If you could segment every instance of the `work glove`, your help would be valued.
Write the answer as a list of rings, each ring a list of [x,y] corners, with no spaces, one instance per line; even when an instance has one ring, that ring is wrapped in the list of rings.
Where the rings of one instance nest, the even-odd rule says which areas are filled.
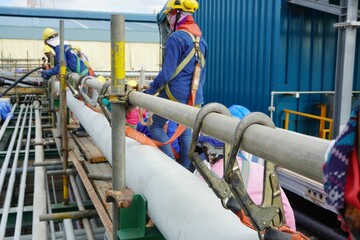
[[[42,71],[41,76],[42,78],[46,80],[50,79],[50,78],[52,75],[51,76],[50,71],[46,70],[44,71]]]

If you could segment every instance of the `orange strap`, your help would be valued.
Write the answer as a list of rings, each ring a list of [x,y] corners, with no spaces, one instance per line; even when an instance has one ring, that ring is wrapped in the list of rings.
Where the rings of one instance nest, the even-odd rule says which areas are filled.
[[[134,129],[133,128],[127,127],[125,131],[127,137],[129,137],[143,144],[160,147],[166,145],[173,143],[186,129],[186,128],[188,128],[183,125],[179,124],[171,138],[168,141],[164,142],[160,142],[149,138],[144,135],[145,134],[140,133]],[[188,105],[193,106],[195,105],[196,93],[199,85],[200,79],[201,69],[200,62],[197,62],[197,63],[194,69],[192,80],[191,91],[188,102]],[[175,156],[179,154],[175,154],[173,155]],[[172,150],[173,152],[177,153],[173,150]]]
[[[137,131],[137,130],[128,126],[126,126],[125,133],[126,136],[135,140],[143,144],[152,146],[156,147],[160,147],[165,145],[170,144],[173,142],[185,131],[186,127],[182,125],[179,125],[174,133],[170,139],[166,142],[160,142],[149,138],[142,133]]]
[[[310,239],[300,232],[297,232],[293,230],[288,226],[286,225],[282,225],[278,230],[282,232],[287,233],[291,235],[291,240],[310,240]],[[236,213],[242,223],[246,226],[250,228],[255,230],[255,228],[253,227],[251,222],[249,218],[245,215],[243,210],[241,210]]]
[[[135,140],[143,144],[148,145],[155,147],[157,147],[157,146],[153,141],[153,140],[149,138],[144,134],[131,127],[127,126],[125,126],[125,134],[126,136]]]

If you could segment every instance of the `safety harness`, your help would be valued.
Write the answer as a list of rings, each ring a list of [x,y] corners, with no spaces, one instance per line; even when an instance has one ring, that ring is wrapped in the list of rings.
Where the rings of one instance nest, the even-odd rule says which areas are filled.
[[[88,66],[85,65],[87,64],[83,64],[87,67],[82,71],[81,70],[81,61],[83,61],[71,47],[69,44],[65,49],[65,52],[70,51],[71,51],[71,53],[75,55],[76,59],[76,73],[77,73],[81,76],[83,76],[88,75],[89,71]],[[67,68],[67,71],[72,72],[72,71],[69,67],[65,67]]]
[[[201,51],[200,46],[200,36],[196,36],[196,37],[192,34],[185,30],[178,30],[181,31],[186,32],[191,38],[194,44],[193,48],[189,53],[177,67],[174,73],[166,85],[160,89],[160,92],[164,90],[169,99],[173,101],[179,102],[172,94],[169,87],[169,82],[173,79],[181,72],[195,55],[195,59],[196,63],[194,68],[191,88],[191,92],[190,97],[188,101],[188,105],[194,106],[195,104],[196,93],[198,89],[198,87],[200,80],[201,69],[203,69],[205,65],[205,59]]]
[[[200,36],[195,37],[195,36],[187,31],[183,30],[179,30],[187,33],[191,38],[194,44],[193,48],[190,52],[177,67],[174,74],[172,76],[169,81],[175,78],[184,68],[190,61],[195,55],[196,63],[194,69],[192,78],[191,91],[189,99],[187,104],[191,106],[195,106],[196,94],[199,85],[201,72],[205,65],[205,59],[201,51],[200,46]],[[173,143],[186,129],[187,127],[183,125],[179,124],[171,138],[165,142],[160,142],[149,138],[145,136],[141,133],[130,127],[126,127],[126,136],[135,140],[143,144],[159,147]],[[171,94],[168,83],[164,87],[159,90],[159,92],[164,90],[169,99],[173,101],[180,102]],[[178,158],[178,154],[173,150],[173,153],[176,158]]]

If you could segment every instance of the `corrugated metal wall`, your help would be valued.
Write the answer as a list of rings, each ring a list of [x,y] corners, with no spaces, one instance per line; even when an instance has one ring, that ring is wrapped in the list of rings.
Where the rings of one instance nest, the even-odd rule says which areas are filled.
[[[205,98],[206,102],[214,101],[223,103],[227,106],[234,104],[240,104],[249,107],[251,111],[258,110],[266,110],[264,103],[269,100],[271,88],[272,80],[276,74],[273,67],[273,60],[277,59],[280,34],[279,21],[281,13],[281,0],[269,1],[265,0],[259,1],[236,0],[232,1],[228,0],[219,1],[213,0],[200,1],[200,8],[196,15],[196,19],[200,26],[209,45],[209,55],[207,59],[207,73],[205,89]]]
[[[334,82],[336,59],[337,33],[333,26],[338,20],[338,16],[328,14],[318,11],[290,4],[285,0],[226,0],[220,1],[212,0],[199,1],[200,7],[195,17],[209,45],[209,54],[207,64],[207,73],[205,87],[205,102],[220,102],[227,106],[234,104],[244,105],[252,111],[260,111],[268,114],[271,91],[334,91]],[[282,126],[283,115],[282,111],[284,107],[300,111],[317,114],[317,103],[331,103],[332,98],[327,96],[309,95],[298,99],[291,96],[276,97],[275,101],[276,111],[274,115],[274,120],[277,126]],[[354,90],[360,90],[359,51],[357,46],[357,53],[355,71]]]

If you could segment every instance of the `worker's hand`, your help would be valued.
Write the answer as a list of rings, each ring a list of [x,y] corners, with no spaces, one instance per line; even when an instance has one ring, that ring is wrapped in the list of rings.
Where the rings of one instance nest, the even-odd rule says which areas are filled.
[[[47,80],[50,79],[51,75],[50,72],[45,70],[46,71],[42,71],[41,75],[43,79]]]

